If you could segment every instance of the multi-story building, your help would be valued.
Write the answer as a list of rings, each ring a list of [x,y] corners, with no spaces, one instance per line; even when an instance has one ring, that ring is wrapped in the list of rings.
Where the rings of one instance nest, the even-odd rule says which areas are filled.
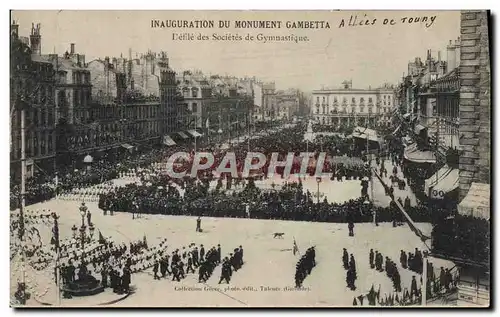
[[[36,57],[40,54],[41,37],[40,32],[40,24],[32,25],[30,37],[30,45],[19,39],[17,23],[13,22],[11,26],[11,39],[10,108],[10,156],[12,177],[16,179],[20,177],[21,141],[21,110],[24,109],[25,152],[26,158],[26,172],[28,177],[34,176],[36,168],[48,171],[53,171],[55,163],[56,136],[55,134],[56,114],[54,69],[52,63],[40,60]]]
[[[276,90],[276,86],[274,82],[264,83],[262,86],[263,101],[262,112],[262,117],[263,121],[271,121],[277,118],[277,109]]]
[[[299,110],[299,100],[300,94],[298,90],[294,89],[290,89],[286,91],[277,91],[276,96],[276,118],[283,120],[291,120],[292,116],[297,115]]]
[[[227,78],[216,76],[211,76],[210,80],[212,88],[212,97],[209,103],[207,103],[204,120],[209,122],[209,128],[207,132],[209,138],[233,138],[246,133],[252,120],[252,116],[254,107],[254,100],[251,92],[245,90],[243,86],[238,85],[238,81],[233,78]]]
[[[159,140],[162,135],[160,112],[160,100],[158,93],[154,94],[144,95],[142,90],[133,89],[127,86],[127,74],[122,72],[117,65],[110,63],[110,59],[107,57],[103,60],[97,60],[91,61],[88,65],[92,75],[93,99],[96,109],[100,113],[96,117],[101,125],[105,125],[105,121],[110,119],[114,121],[112,130],[117,137],[116,142],[127,147],[141,143],[154,143]],[[101,115],[111,108],[111,116]]]
[[[445,202],[449,208],[458,208],[450,216],[436,223],[432,238],[433,244],[432,255],[450,260],[456,264],[458,280],[458,295],[457,306],[489,306],[491,289],[491,226],[490,219],[491,207],[490,203],[491,157],[491,87],[489,39],[489,14],[485,11],[461,11],[461,35],[459,45],[449,45],[448,50],[452,58],[447,60],[450,66],[448,74],[435,81],[436,107],[436,124],[448,126],[454,136],[458,133],[459,151],[455,151],[457,175],[453,180],[446,176],[439,180],[433,191],[439,186],[444,190],[458,187],[458,200]],[[445,140],[439,144],[454,145],[457,140]],[[453,52],[452,47],[461,51],[458,59]],[[459,118],[458,130],[456,124]]]
[[[190,129],[202,128],[206,128],[206,107],[212,97],[212,88],[207,78],[199,71],[192,72],[190,71],[184,71],[181,76],[177,76],[178,89],[183,98],[183,101],[187,108],[187,112],[192,116],[186,123]]]
[[[394,89],[389,85],[379,88],[358,89],[352,88],[352,82],[345,81],[342,88],[325,88],[312,91],[311,110],[311,115],[315,120],[321,124],[336,126],[355,126],[360,125],[374,127],[378,125],[387,125],[391,122],[392,111],[394,104]]]

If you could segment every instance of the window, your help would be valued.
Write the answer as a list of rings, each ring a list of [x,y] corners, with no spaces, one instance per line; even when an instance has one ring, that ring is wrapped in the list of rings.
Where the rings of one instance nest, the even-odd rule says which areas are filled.
[[[347,103],[347,99],[345,96],[343,99],[343,103]]]
[[[49,133],[48,136],[48,151],[49,153],[53,151],[53,138],[52,133]]]
[[[41,112],[41,117],[42,125],[43,127],[47,126],[47,114],[45,109],[42,109]]]
[[[197,103],[193,103],[192,106],[192,111],[193,113],[197,113],[198,111],[197,107]]]
[[[385,100],[387,96],[385,95],[383,97]]]
[[[39,113],[38,109],[35,109],[33,112],[33,124],[36,126],[40,125],[39,124],[39,118],[38,113]]]
[[[40,89],[40,102],[42,105],[46,104],[47,100],[46,92],[46,88],[43,86],[41,86]]]
[[[198,90],[197,88],[193,88],[192,91],[192,96],[193,98],[197,98],[198,96]]]
[[[386,101],[384,101],[384,105],[386,105]]]
[[[316,103],[319,103],[320,102],[320,98],[318,97],[317,96]]]
[[[325,107],[323,104],[322,108],[322,112],[324,115],[325,111]]]
[[[46,153],[46,148],[45,135],[42,135],[41,140],[41,147],[40,149],[41,155],[45,155]]]
[[[324,103],[326,102],[326,98],[324,96],[322,99],[323,104]]]
[[[389,99],[388,101],[388,105],[392,104],[391,103]]]
[[[337,102],[337,96],[334,96],[334,102]]]
[[[372,101],[372,97],[369,97],[368,101],[371,103]]]
[[[364,98],[360,98],[360,102],[363,103],[364,102]]]
[[[360,112],[363,113],[364,111],[364,106],[360,106]]]
[[[34,156],[37,156],[39,152],[38,149],[38,137],[37,133],[34,133],[33,144],[33,152]]]

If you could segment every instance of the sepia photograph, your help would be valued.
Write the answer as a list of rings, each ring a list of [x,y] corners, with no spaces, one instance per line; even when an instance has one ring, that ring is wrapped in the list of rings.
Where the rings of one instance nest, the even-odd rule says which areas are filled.
[[[10,306],[16,308],[65,307],[136,308],[253,308],[268,307],[291,308],[490,308],[491,265],[490,187],[491,177],[491,14],[486,10],[422,11],[331,11],[87,10],[10,10],[10,144]]]

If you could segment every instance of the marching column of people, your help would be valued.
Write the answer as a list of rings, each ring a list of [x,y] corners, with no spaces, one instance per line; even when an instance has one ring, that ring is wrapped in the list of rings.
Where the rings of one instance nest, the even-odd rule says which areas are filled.
[[[346,279],[347,287],[352,290],[354,291],[356,289],[355,282],[357,279],[356,263],[353,254],[349,255],[346,248],[344,248],[343,251],[342,260],[344,269],[347,270],[346,275]]]
[[[308,248],[305,253],[300,259],[296,265],[295,282],[296,288],[300,288],[307,275],[311,274],[312,270],[316,265],[315,256],[315,247],[313,246]]]
[[[391,260],[387,255],[385,258],[385,267],[383,268],[384,261],[384,257],[380,252],[376,251],[374,253],[373,249],[370,249],[369,256],[369,264],[371,269],[375,269],[381,272],[385,271],[388,278],[390,278],[393,283],[394,290],[397,292],[401,292],[401,276],[398,269],[396,263]]]
[[[228,285],[232,277],[232,273],[238,271],[242,267],[244,263],[243,258],[243,249],[240,244],[239,248],[235,248],[233,253],[231,253],[223,259],[221,271],[221,275],[219,281],[220,285],[224,280]]]

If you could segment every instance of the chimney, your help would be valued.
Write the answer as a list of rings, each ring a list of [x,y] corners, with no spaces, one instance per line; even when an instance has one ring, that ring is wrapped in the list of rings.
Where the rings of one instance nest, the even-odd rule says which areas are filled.
[[[32,50],[32,54],[36,55],[40,55],[41,53],[41,38],[40,25],[39,23],[35,25],[33,22],[32,25],[30,37],[30,45]]]
[[[13,20],[11,26],[11,35],[17,37],[19,32],[18,33],[19,29],[19,25],[15,22],[17,21]]]
[[[438,63],[441,63],[441,51],[438,51]]]
[[[70,53],[71,55],[75,54],[75,43],[71,43],[70,46]]]
[[[455,68],[456,68],[456,47],[453,45],[451,39],[450,41],[450,45],[447,46],[447,72],[449,72]]]

